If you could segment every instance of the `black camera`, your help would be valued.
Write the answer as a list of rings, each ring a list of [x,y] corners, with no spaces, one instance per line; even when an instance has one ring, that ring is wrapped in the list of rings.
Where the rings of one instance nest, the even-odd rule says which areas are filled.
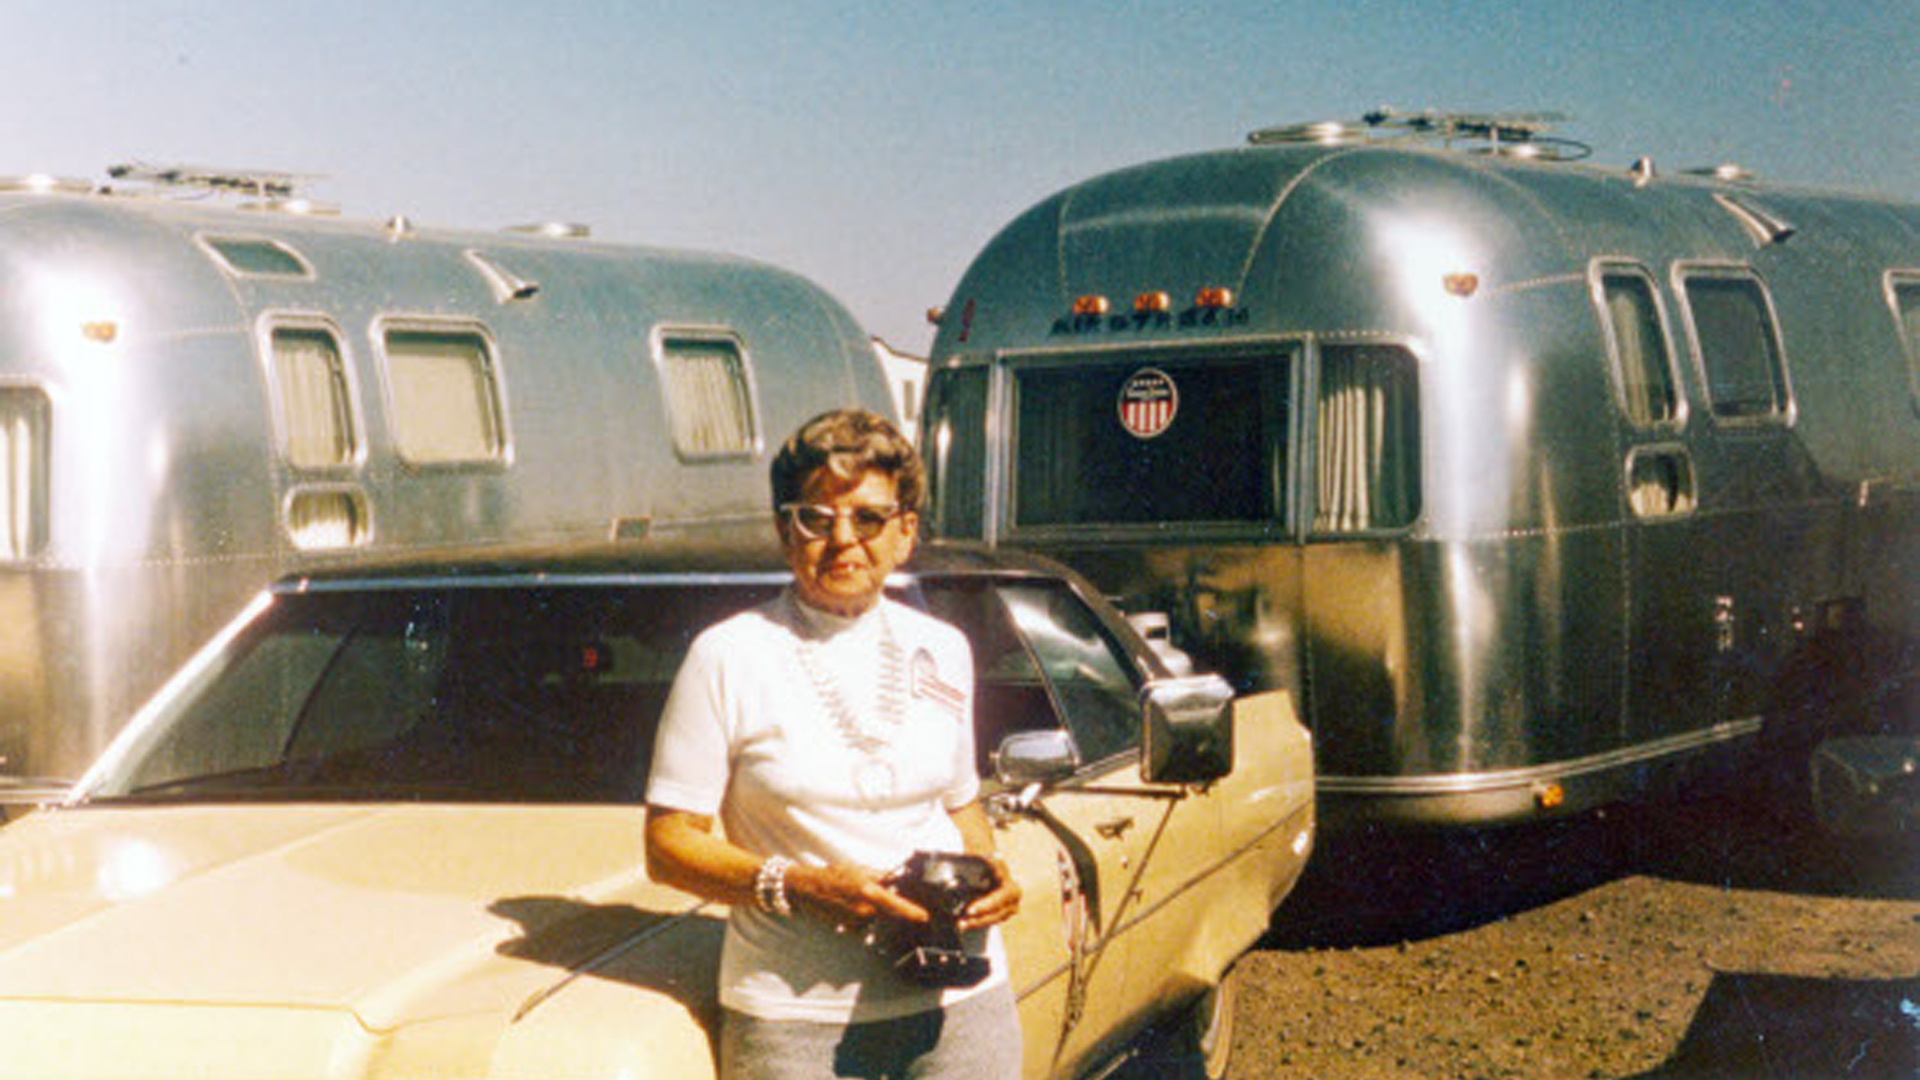
[[[931,920],[924,924],[883,917],[868,926],[865,939],[868,947],[889,963],[900,976],[919,985],[938,987],[967,987],[979,984],[991,972],[988,958],[966,954],[956,921],[973,901],[995,889],[997,873],[988,859],[973,855],[918,851],[887,878],[887,884],[905,898],[928,911]]]

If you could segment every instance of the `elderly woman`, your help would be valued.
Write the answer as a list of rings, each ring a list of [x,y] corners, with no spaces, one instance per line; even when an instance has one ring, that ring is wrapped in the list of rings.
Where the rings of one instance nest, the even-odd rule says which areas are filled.
[[[863,410],[842,410],[811,419],[785,444],[771,467],[776,528],[794,579],[779,599],[710,627],[693,642],[663,714],[649,787],[646,844],[649,871],[656,879],[732,906],[720,969],[722,1077],[939,1077],[991,1080],[1019,1075],[1021,1041],[997,925],[1015,913],[1021,894],[997,856],[978,794],[971,725],[972,664],[967,640],[954,628],[882,596],[885,578],[915,547],[925,476],[914,448],[887,420]],[[879,916],[924,923],[930,914],[897,891],[889,874],[918,849],[987,856],[996,882],[958,920],[970,950],[986,954],[991,974],[971,988],[929,987],[904,978],[864,944],[861,929]]]

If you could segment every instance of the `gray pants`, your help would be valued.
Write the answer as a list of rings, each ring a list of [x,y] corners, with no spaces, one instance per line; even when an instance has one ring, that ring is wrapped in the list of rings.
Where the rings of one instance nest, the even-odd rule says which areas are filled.
[[[898,1018],[843,1026],[803,1021],[764,1020],[728,1010],[724,1013],[720,1046],[720,1077],[732,1080],[1020,1080],[1022,1047],[1012,989],[1005,985],[971,997],[949,1009],[924,1012]]]

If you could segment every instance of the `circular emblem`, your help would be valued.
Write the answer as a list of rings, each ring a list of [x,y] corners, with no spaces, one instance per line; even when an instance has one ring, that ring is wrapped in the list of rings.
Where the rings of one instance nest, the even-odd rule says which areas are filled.
[[[1121,424],[1129,434],[1141,439],[1150,439],[1162,434],[1172,423],[1178,408],[1178,391],[1175,383],[1166,373],[1154,368],[1143,368],[1130,375],[1121,388],[1118,399],[1118,413]]]

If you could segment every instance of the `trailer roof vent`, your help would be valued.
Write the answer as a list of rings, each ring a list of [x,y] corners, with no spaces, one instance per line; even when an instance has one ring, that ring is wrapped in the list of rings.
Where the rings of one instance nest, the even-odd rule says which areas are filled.
[[[591,238],[591,227],[585,223],[555,221],[509,226],[505,232],[532,235],[554,239],[567,239],[578,240]]]
[[[1764,246],[1783,242],[1797,232],[1796,226],[1744,194],[1714,193],[1712,199],[1738,221],[1757,245]]]
[[[237,209],[244,211],[263,213],[278,213],[299,216],[333,217],[339,215],[340,211],[337,205],[304,198],[288,198],[286,199],[271,199],[240,204]]]
[[[1716,165],[1685,170],[1687,175],[1705,177],[1726,182],[1744,183],[1754,181],[1758,177],[1749,169],[1734,162],[1724,162]]]
[[[477,269],[490,288],[497,303],[506,304],[513,301],[529,299],[539,292],[541,286],[537,282],[521,277],[480,250],[470,249],[464,253],[466,260]]]
[[[15,192],[35,194],[88,194],[94,190],[94,185],[85,181],[40,173],[0,177],[0,192]]]
[[[1313,145],[1334,146],[1353,145],[1364,141],[1368,138],[1365,129],[1341,121],[1317,121],[1260,129],[1248,134],[1248,142],[1253,145]]]
[[[1584,143],[1545,134],[1549,129],[1567,118],[1561,113],[1471,113],[1436,110],[1404,111],[1387,106],[1368,112],[1355,122],[1325,121],[1260,129],[1247,136],[1251,145],[1302,145],[1345,146],[1408,141],[1437,142],[1445,149],[1459,148],[1492,155],[1547,161],[1575,161],[1591,156],[1591,148]]]

